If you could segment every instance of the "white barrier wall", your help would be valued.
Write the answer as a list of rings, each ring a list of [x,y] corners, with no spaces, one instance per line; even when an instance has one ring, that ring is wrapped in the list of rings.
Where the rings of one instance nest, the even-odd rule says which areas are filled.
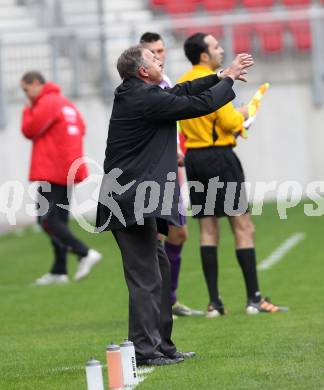
[[[271,86],[264,99],[260,112],[247,140],[239,139],[238,143],[237,152],[243,163],[246,175],[246,180],[255,185],[255,181],[273,181],[282,182],[288,180],[299,181],[304,188],[311,181],[324,179],[324,154],[321,149],[324,144],[324,108],[318,109],[313,107],[309,85],[305,82],[298,85],[294,84],[281,85],[276,83]],[[0,227],[8,226],[8,217],[5,210],[11,207],[12,193],[8,200],[7,182],[14,180],[20,182],[25,190],[20,209],[12,213],[11,218],[17,217],[18,225],[35,219],[27,215],[26,206],[32,209],[34,201],[27,191],[28,183],[27,178],[29,166],[30,142],[22,137],[20,129],[21,106],[17,104],[10,107],[9,115],[10,121],[8,128],[0,132]],[[104,155],[110,111],[111,107],[105,107],[98,98],[90,98],[76,102],[85,117],[88,129],[85,141],[85,154],[102,166]],[[249,100],[256,88],[254,84],[240,87],[239,97],[236,102]],[[90,185],[82,188],[82,199],[95,198],[94,187]],[[90,171],[99,176],[100,170],[94,165],[90,163]],[[268,194],[267,199],[275,198],[275,192]],[[95,199],[91,199],[91,204],[94,212]]]
[[[259,180],[272,181],[296,180],[306,184],[309,180],[321,179],[319,166],[323,164],[323,157],[319,150],[319,142],[323,139],[321,125],[324,119],[324,109],[318,110],[313,107],[309,84],[295,85],[290,84],[283,86],[273,83],[265,96],[256,121],[251,128],[248,139],[239,141],[237,151],[244,163],[248,180],[254,181]],[[248,87],[241,90],[247,101],[253,94],[253,90]]]

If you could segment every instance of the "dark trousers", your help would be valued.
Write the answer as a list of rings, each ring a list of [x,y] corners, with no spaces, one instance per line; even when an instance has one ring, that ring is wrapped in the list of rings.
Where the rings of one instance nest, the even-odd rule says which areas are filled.
[[[162,244],[157,239],[157,228],[155,218],[146,218],[143,225],[135,225],[113,232],[115,238],[121,251],[125,277],[129,293],[129,339],[134,342],[137,360],[158,357],[164,355],[173,355],[177,350],[171,339],[173,322],[172,318],[170,265]]]
[[[44,197],[48,203],[48,211],[43,215],[38,217],[38,222],[40,225],[50,238],[53,248],[54,254],[54,262],[50,273],[63,274],[67,273],[66,262],[67,252],[71,251],[81,257],[87,256],[88,251],[88,247],[86,246],[73,235],[68,226],[69,215],[69,211],[58,206],[58,204],[63,204],[68,206],[68,195],[69,187],[55,184],[51,184],[51,192],[44,192],[40,186],[38,190],[39,197]],[[39,203],[45,203],[40,201],[39,201]]]

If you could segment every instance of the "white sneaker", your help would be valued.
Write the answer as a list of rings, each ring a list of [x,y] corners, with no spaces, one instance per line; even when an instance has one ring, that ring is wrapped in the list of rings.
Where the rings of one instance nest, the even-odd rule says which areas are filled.
[[[64,284],[69,282],[69,279],[67,275],[65,274],[56,274],[48,273],[37,279],[36,280],[34,283],[34,285],[42,286],[44,285],[57,284]]]
[[[74,281],[78,281],[86,277],[90,272],[93,266],[97,264],[102,258],[102,254],[93,249],[89,249],[88,254],[88,255],[80,259],[79,265],[76,273],[74,277]]]

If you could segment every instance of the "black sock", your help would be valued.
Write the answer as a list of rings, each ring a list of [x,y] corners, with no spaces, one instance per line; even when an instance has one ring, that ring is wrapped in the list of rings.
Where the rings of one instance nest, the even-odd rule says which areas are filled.
[[[221,305],[221,302],[219,298],[218,285],[218,267],[217,250],[217,246],[201,246],[200,249],[202,265],[203,270],[208,289],[210,301],[217,305]]]
[[[236,249],[236,255],[243,274],[247,293],[248,300],[252,300],[255,302],[259,302],[261,298],[261,293],[260,295],[257,275],[256,264],[256,257],[255,248],[247,248],[243,249]]]

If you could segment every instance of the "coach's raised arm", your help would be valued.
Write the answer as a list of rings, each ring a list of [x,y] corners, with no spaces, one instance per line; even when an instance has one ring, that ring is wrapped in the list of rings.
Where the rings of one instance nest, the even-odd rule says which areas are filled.
[[[238,54],[229,67],[221,71],[216,74],[207,76],[183,83],[178,84],[172,88],[162,90],[156,86],[152,87],[148,89],[144,105],[145,113],[150,120],[155,120],[159,121],[164,119],[173,120],[187,119],[208,114],[218,109],[235,98],[235,94],[232,89],[233,84],[235,80],[246,81],[247,68],[251,67],[254,64],[252,56],[248,54]]]

